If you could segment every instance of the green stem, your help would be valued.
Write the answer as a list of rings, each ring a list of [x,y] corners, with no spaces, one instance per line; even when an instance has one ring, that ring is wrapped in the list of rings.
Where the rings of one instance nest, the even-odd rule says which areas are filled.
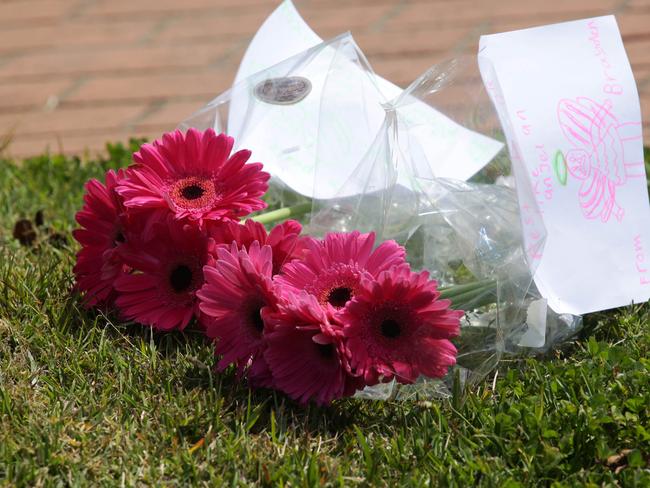
[[[255,216],[252,220],[266,225],[291,218],[299,217],[311,211],[312,207],[312,202],[306,202],[289,207],[285,207]]]
[[[441,290],[441,298],[450,299],[452,302],[451,308],[458,309],[477,308],[489,304],[496,303],[496,281],[482,281],[471,284],[452,286]]]
[[[441,294],[440,298],[451,299],[455,296],[476,290],[488,286],[494,286],[495,282],[492,280],[483,280],[481,281],[477,281],[461,285],[455,285],[447,287],[443,287],[439,288]]]

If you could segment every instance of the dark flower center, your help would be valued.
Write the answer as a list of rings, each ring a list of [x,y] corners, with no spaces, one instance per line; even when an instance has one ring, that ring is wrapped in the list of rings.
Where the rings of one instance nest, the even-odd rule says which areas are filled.
[[[380,329],[383,336],[392,339],[397,338],[401,333],[401,329],[399,324],[395,320],[391,319],[385,319],[380,325]]]
[[[188,200],[195,200],[202,197],[205,193],[205,189],[200,186],[196,184],[191,184],[185,187],[180,191],[183,197]]]
[[[180,293],[187,290],[192,283],[193,274],[191,269],[186,265],[181,264],[175,267],[172,271],[170,275],[170,282],[171,286],[175,292]]]
[[[327,298],[328,303],[337,308],[341,308],[345,306],[348,301],[352,298],[352,290],[347,287],[338,287],[331,290]]]
[[[326,359],[329,359],[333,357],[335,352],[334,347],[332,344],[316,344],[318,352],[319,352],[320,356]]]
[[[114,240],[114,245],[116,246],[122,243],[126,243],[126,239],[124,235],[121,231],[118,230],[115,235]]]
[[[186,209],[199,209],[213,206],[220,196],[215,184],[211,179],[197,176],[192,176],[171,182],[167,190],[168,197],[176,207]]]
[[[263,333],[264,326],[264,322],[261,315],[261,307],[255,307],[252,311],[250,317],[251,323],[256,330]]]

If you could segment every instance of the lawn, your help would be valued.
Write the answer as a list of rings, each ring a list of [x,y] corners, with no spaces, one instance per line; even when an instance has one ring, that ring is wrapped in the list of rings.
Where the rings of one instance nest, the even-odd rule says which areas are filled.
[[[650,305],[642,305],[586,317],[581,336],[541,358],[506,361],[474,391],[440,400],[370,402],[352,399],[339,401],[327,408],[301,407],[279,394],[249,390],[230,374],[216,375],[211,347],[195,332],[162,334],[100,314],[83,310],[71,291],[75,244],[70,236],[86,179],[101,176],[107,168],[128,165],[131,149],[111,145],[108,159],[82,163],[76,158],[44,156],[17,163],[0,159],[0,480],[11,486],[90,485],[265,485],[308,486],[314,485],[526,486],[650,486]],[[30,219],[35,231],[21,234],[31,245],[21,245],[12,235],[16,220]]]

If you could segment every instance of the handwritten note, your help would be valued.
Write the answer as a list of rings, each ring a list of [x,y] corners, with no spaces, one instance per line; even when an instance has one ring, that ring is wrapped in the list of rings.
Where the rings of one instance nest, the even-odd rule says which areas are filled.
[[[308,196],[324,199],[354,195],[366,191],[366,182],[354,178],[355,171],[371,147],[382,137],[387,107],[403,93],[401,88],[378,76],[368,67],[366,59],[348,33],[325,43],[316,35],[300,16],[291,1],[286,0],[265,21],[250,44],[239,68],[233,89],[227,129],[241,147],[250,148],[256,158],[264,163],[267,171],[296,191]],[[461,126],[419,99],[413,97],[394,109],[399,117],[399,132],[402,139],[408,138],[410,145],[418,150],[417,156],[423,175],[467,180],[491,161],[502,148],[503,144]],[[280,80],[294,76],[309,81],[311,88],[307,95],[294,103],[282,104],[267,103],[255,96],[256,87],[268,79]],[[397,183],[413,190],[414,178],[411,168],[397,168]]]
[[[650,211],[643,158],[643,146],[640,104],[634,79],[614,16],[600,17],[480,37],[479,64],[484,82],[500,117],[508,142],[520,199],[521,214],[530,265],[535,271],[535,282],[552,309],[559,313],[581,314],[645,301],[650,298]]]

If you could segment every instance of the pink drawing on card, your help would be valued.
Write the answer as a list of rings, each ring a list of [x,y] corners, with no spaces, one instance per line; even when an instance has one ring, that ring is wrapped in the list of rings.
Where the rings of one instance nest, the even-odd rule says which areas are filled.
[[[563,155],[569,173],[575,178],[582,181],[578,195],[582,212],[586,219],[599,219],[604,223],[608,222],[612,216],[618,221],[622,221],[625,213],[618,203],[616,198],[617,188],[625,184],[629,178],[645,177],[644,164],[638,157],[639,142],[642,136],[641,122],[620,122],[612,111],[613,106],[611,100],[605,100],[602,104],[585,97],[579,97],[574,100],[565,99],[560,101],[557,109],[559,124],[566,138],[573,147]]]

